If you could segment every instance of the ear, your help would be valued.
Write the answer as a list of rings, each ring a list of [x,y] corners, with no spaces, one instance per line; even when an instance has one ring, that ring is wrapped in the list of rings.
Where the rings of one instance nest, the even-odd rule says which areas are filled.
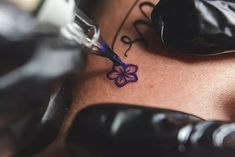
[[[39,10],[38,18],[39,22],[48,23],[55,25],[59,27],[62,27],[66,25],[74,20],[75,4],[75,0],[46,0],[43,5],[40,11]]]

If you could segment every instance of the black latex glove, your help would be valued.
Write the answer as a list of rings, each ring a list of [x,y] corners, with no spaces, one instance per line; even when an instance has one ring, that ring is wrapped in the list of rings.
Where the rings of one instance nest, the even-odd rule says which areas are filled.
[[[68,147],[71,152],[72,157],[125,157],[154,157],[158,156],[163,157],[211,157],[233,157],[235,154],[235,142],[234,138],[235,130],[235,124],[231,124],[218,121],[205,121],[195,116],[179,112],[168,110],[153,108],[134,106],[123,104],[98,104],[92,107],[88,107],[79,112],[70,129],[67,141]]]
[[[83,52],[83,48],[76,44],[63,38],[59,34],[59,28],[45,24],[38,24],[36,20],[27,13],[17,8],[9,2],[1,1],[0,4],[0,76],[0,155],[6,145],[14,145],[18,156],[26,157],[38,152],[47,145],[51,143],[57,135],[64,117],[67,111],[72,99],[70,91],[71,86],[70,81],[66,81],[65,85],[60,88],[60,84],[70,77],[78,75],[84,66],[86,61],[86,56]]]
[[[235,50],[235,21],[234,23],[235,15],[235,0],[159,0],[161,1],[157,4],[152,13],[152,20],[155,28],[160,36],[163,43],[167,44],[182,50],[187,53],[191,53],[199,55],[206,55],[219,54],[224,51],[228,51]]]
[[[53,83],[68,75],[79,73],[85,63],[85,53],[82,53],[83,49],[76,44],[64,38],[60,37],[59,33],[59,29],[53,26],[43,25],[39,25],[34,18],[30,16],[26,13],[10,5],[4,5],[4,2],[0,7],[0,15],[6,18],[0,18],[0,23],[4,26],[0,26],[0,51],[3,53],[0,53],[1,68],[7,67],[0,77],[0,113],[14,112],[14,111],[18,112],[31,109],[35,107],[36,103],[40,103],[43,102],[41,98],[48,94]],[[9,70],[8,66],[16,63],[14,62],[21,62],[19,64]],[[38,94],[32,94],[36,92]],[[33,106],[28,104],[34,104]]]

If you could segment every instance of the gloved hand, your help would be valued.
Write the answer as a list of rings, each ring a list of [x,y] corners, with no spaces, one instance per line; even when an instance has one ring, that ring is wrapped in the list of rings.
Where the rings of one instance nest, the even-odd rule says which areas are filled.
[[[207,157],[211,156],[216,157],[233,157],[235,154],[235,142],[234,138],[235,130],[235,124],[218,121],[205,121],[195,116],[179,112],[168,110],[136,106],[123,104],[97,104],[94,106],[88,107],[80,111],[74,121],[70,129],[67,139],[68,148],[71,152],[71,156],[76,157],[82,156],[97,157],[106,157],[110,156],[115,157],[128,157],[132,156],[139,157],[154,157],[158,156],[163,157]]]
[[[174,47],[186,53],[200,55],[213,55],[223,53],[225,51],[229,52],[235,49],[235,25],[234,21],[235,17],[235,2],[231,0],[170,0],[161,0],[155,7],[152,13],[152,19],[155,28],[160,36],[163,43]]]
[[[65,114],[72,98],[68,90],[72,87],[68,76],[74,76],[79,74],[86,62],[86,56],[83,52],[83,48],[76,44],[60,36],[59,29],[55,26],[43,23],[39,24],[32,16],[8,2],[0,1],[0,60],[0,145],[0,154],[6,143],[14,144],[18,143],[15,148],[20,152],[21,156],[26,157],[40,150],[52,141],[56,137]],[[60,84],[65,81],[65,87],[60,87]],[[54,96],[50,97],[54,92]]]

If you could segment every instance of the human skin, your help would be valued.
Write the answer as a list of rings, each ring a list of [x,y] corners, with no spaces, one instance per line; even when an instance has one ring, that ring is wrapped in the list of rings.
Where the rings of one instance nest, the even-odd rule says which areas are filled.
[[[122,58],[124,62],[138,65],[139,69],[137,73],[139,80],[138,82],[129,84],[119,89],[113,82],[107,79],[106,75],[112,68],[112,63],[107,59],[92,55],[88,56],[88,65],[83,75],[78,82],[76,91],[74,93],[74,100],[68,113],[58,139],[55,143],[48,148],[43,156],[52,156],[51,154],[55,153],[57,157],[63,156],[60,150],[64,142],[68,129],[77,113],[85,107],[92,105],[97,105],[100,103],[116,103],[133,104],[143,106],[148,106],[158,108],[171,109],[196,115],[207,120],[235,120],[235,112],[233,107],[235,100],[235,67],[235,54],[229,54],[217,56],[202,57],[186,55],[181,52],[167,46],[162,45],[157,34],[152,28],[145,26],[140,27],[150,46],[147,49],[142,42],[137,42],[132,45],[127,57],[123,55],[128,46],[119,40],[123,35],[127,35],[134,39],[139,37],[132,25],[135,20],[145,18],[138,8],[139,4],[146,1],[156,4],[158,0],[140,0],[131,13],[120,32],[115,43],[114,51]],[[109,45],[112,45],[114,37],[119,27],[135,0],[104,0],[92,8],[93,12],[92,18],[101,26],[102,35]],[[150,15],[151,11],[150,7],[144,7],[145,12]]]
[[[235,96],[234,92],[235,88],[235,62],[235,54],[205,57],[192,56],[184,54],[166,46],[162,45],[154,29],[147,26],[141,26],[140,28],[148,42],[149,46],[147,49],[142,42],[135,42],[128,53],[128,57],[124,57],[124,52],[129,46],[120,41],[121,36],[127,35],[134,39],[139,37],[132,24],[136,19],[146,19],[139,10],[138,5],[143,2],[151,2],[155,4],[159,1],[155,0],[140,0],[131,13],[126,21],[119,34],[115,43],[114,51],[127,63],[132,63],[140,66],[137,74],[139,78],[139,82],[129,84],[122,88],[116,87],[114,83],[106,78],[106,73],[110,71],[112,67],[112,63],[108,60],[94,55],[89,56],[87,68],[84,74],[82,83],[78,84],[74,102],[71,111],[71,116],[79,111],[83,107],[99,103],[116,103],[135,104],[145,106],[157,107],[175,110],[193,114],[206,119],[234,120],[235,116],[233,106],[235,100]],[[95,21],[100,24],[103,38],[111,45],[116,32],[130,8],[136,0],[128,0],[110,1],[106,0],[97,10]],[[151,7],[144,7],[144,10],[149,17],[151,13]]]

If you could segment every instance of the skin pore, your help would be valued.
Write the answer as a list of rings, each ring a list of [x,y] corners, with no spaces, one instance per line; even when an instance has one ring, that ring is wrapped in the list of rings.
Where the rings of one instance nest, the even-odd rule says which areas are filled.
[[[125,63],[130,64],[135,64],[139,67],[138,72],[138,82],[129,84],[120,89],[115,84],[106,77],[106,74],[112,70],[112,62],[99,56],[90,55],[88,59],[88,64],[86,69],[77,86],[77,90],[73,93],[75,98],[69,112],[66,117],[64,125],[57,142],[50,147],[46,152],[58,152],[58,147],[63,143],[64,137],[74,117],[82,108],[99,103],[121,103],[177,110],[193,114],[208,120],[212,119],[221,120],[235,120],[235,114],[234,107],[235,99],[235,54],[229,54],[217,56],[204,57],[192,56],[181,53],[174,49],[161,44],[159,37],[151,26],[150,15],[153,7],[159,0],[102,0],[93,9],[93,19],[100,25],[103,38]],[[55,156],[60,157],[62,153],[59,153]]]

